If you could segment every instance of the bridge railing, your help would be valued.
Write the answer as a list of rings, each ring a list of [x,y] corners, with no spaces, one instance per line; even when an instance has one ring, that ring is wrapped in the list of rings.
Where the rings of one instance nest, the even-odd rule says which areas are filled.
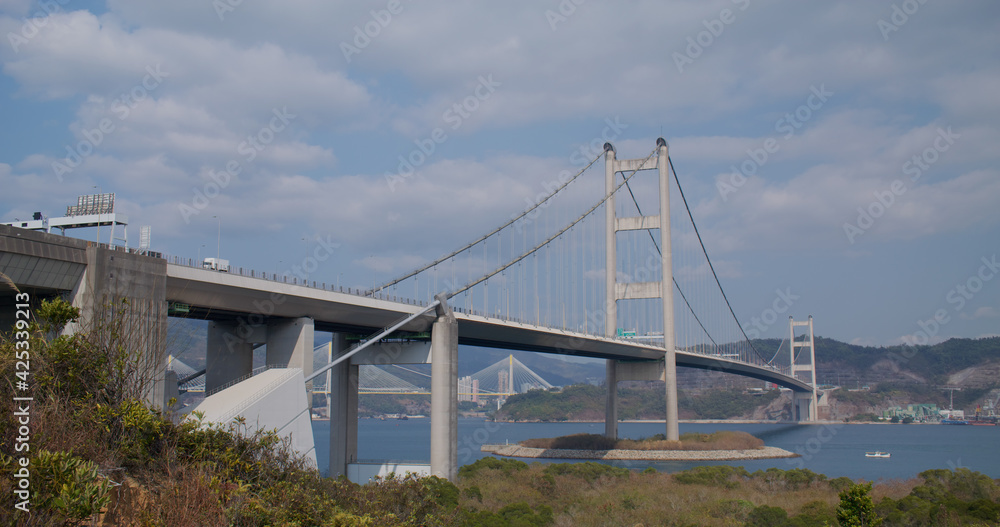
[[[218,420],[224,424],[263,398],[267,394],[296,375],[296,372],[288,372],[288,373],[274,380],[263,387],[250,396],[245,398],[237,405],[231,409]]]
[[[284,273],[270,272],[247,268],[231,266],[227,272],[228,274],[292,285],[297,285],[313,289],[348,294],[356,296],[372,298],[417,306],[426,307],[429,302],[394,295],[390,295],[385,292],[378,292],[373,295],[370,290],[366,290],[359,288],[346,287],[336,284],[304,279],[294,276],[290,276]],[[161,256],[170,264],[199,269],[205,269],[194,259],[169,255]]]
[[[205,391],[205,397],[208,397],[224,390],[234,385],[273,368],[279,368],[286,367],[282,365],[272,364],[270,365],[265,365],[254,369],[249,373],[228,382],[209,391]]]

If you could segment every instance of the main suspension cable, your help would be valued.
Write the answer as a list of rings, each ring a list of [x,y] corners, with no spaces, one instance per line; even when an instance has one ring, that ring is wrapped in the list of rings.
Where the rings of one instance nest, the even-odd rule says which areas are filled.
[[[494,230],[457,250],[417,269],[403,276],[385,283],[373,289],[367,296],[372,296],[376,293],[386,288],[412,277],[445,261],[465,251],[515,223],[543,205],[578,178],[604,155],[604,150],[591,161],[570,179],[558,187],[543,199],[520,214]]]
[[[643,163],[629,174],[622,183],[618,184],[613,190],[587,211],[565,227],[551,236],[540,244],[534,247],[517,258],[482,277],[469,283],[456,291],[448,293],[449,298],[462,293],[508,268],[523,259],[533,254],[552,241],[559,237],[588,216],[608,200],[640,170],[642,169],[656,153],[660,146],[657,146],[648,157],[644,159]]]
[[[672,159],[668,154],[668,161],[670,168],[678,187],[679,193],[684,204],[693,228],[709,267],[725,302],[734,320],[753,351],[761,360],[768,364],[770,364],[756,348],[743,329],[727,297],[712,263],[709,257],[701,236],[694,221],[693,216],[685,196],[679,182],[679,179],[672,163]]]
[[[718,348],[718,344],[709,332],[696,313],[676,279],[671,272],[671,277],[675,287],[694,318],[703,331],[716,348]],[[626,186],[640,216],[644,215],[630,186],[626,181]],[[652,233],[652,229],[645,229],[649,236],[658,254],[662,257],[662,252]]]

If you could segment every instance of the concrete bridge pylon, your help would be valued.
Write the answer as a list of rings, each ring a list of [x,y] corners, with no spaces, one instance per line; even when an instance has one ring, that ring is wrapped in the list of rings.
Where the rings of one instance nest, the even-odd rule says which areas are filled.
[[[805,376],[805,380],[812,388],[811,392],[794,392],[792,406],[793,420],[800,421],[815,421],[818,417],[817,385],[813,319],[811,314],[806,321],[795,321],[790,315],[789,320],[790,342],[790,376],[794,378]],[[795,327],[806,327],[808,332],[796,341]]]
[[[624,300],[661,298],[662,302],[664,347],[664,372],[666,407],[666,436],[668,440],[679,440],[676,351],[675,344],[672,257],[670,233],[669,172],[668,146],[664,138],[658,138],[655,165],[648,163],[649,158],[620,160],[616,159],[616,152],[612,143],[605,143],[605,178],[607,199],[605,203],[606,211],[606,337],[616,337],[618,329],[617,301]],[[617,254],[617,232],[621,231],[659,229],[660,264],[662,271],[659,282],[627,283],[618,283]],[[616,180],[618,172],[631,172],[654,169],[658,171],[659,187],[659,214],[654,216],[617,217],[614,194],[618,185]],[[605,436],[617,439],[617,382],[622,379],[618,371],[621,365],[617,360],[608,359],[606,369],[607,402],[606,407]]]

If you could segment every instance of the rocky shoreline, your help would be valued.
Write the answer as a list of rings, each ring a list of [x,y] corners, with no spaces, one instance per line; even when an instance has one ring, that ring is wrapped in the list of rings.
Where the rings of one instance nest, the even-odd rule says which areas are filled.
[[[763,447],[759,449],[743,450],[627,450],[620,449],[604,450],[555,449],[530,448],[515,444],[486,444],[481,446],[481,451],[500,456],[526,458],[553,459],[621,460],[674,461],[709,461],[786,458],[798,457],[798,454],[776,447]]]

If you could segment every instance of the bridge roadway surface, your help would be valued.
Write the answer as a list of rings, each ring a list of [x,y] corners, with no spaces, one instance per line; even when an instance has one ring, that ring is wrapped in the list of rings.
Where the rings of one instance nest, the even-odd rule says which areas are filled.
[[[189,304],[191,317],[218,320],[241,320],[248,324],[260,324],[255,315],[292,318],[311,317],[318,331],[339,331],[370,334],[389,326],[405,316],[419,312],[423,307],[411,304],[214,271],[174,264],[167,264],[166,297],[168,301]],[[641,362],[661,360],[664,352],[660,347],[465,313],[456,310],[460,344],[505,349]],[[773,382],[797,392],[812,392],[807,383],[767,368],[725,358],[677,350],[676,361],[678,366],[715,370]],[[411,321],[402,331],[426,332],[434,320],[433,314]]]

